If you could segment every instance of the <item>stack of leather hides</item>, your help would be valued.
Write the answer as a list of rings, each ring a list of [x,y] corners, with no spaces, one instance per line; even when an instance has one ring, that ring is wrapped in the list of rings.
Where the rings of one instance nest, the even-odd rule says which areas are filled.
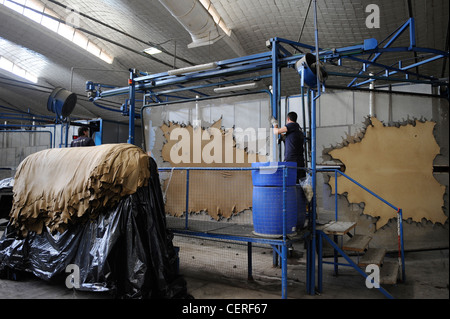
[[[40,234],[44,226],[52,232],[57,231],[62,232],[67,229],[67,224],[75,224],[81,220],[91,219],[96,217],[103,209],[112,207],[124,196],[135,193],[138,188],[146,185],[150,175],[148,157],[142,149],[130,144],[107,144],[99,146],[89,147],[50,149],[35,153],[25,158],[18,167],[15,177],[13,204],[11,214],[11,222],[25,237],[29,230]]]
[[[49,281],[67,281],[68,269],[79,269],[78,286],[71,287],[79,290],[111,293],[118,298],[188,298],[185,279],[178,274],[178,256],[172,242],[173,234],[167,229],[162,192],[156,162],[139,148],[128,144],[117,144],[82,148],[50,150],[37,153],[26,158],[19,167],[14,185],[14,205],[11,218],[0,241],[0,277],[11,279],[10,273],[33,274],[39,278]]]

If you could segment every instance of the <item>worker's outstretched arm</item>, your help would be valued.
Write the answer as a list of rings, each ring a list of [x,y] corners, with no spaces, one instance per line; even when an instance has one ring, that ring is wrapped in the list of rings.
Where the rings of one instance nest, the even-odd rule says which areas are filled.
[[[278,121],[274,118],[272,116],[271,121],[272,126],[273,124],[273,132],[275,135],[282,134],[287,132],[287,127],[285,126],[281,128],[278,128]]]

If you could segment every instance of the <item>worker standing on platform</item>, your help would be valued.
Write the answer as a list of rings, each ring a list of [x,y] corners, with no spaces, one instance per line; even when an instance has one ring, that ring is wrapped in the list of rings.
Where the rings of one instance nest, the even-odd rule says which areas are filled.
[[[286,124],[283,128],[278,128],[278,121],[272,117],[271,122],[274,128],[273,129],[274,134],[283,134],[283,139],[285,143],[285,147],[284,162],[296,162],[298,168],[305,168],[304,153],[304,135],[302,130],[300,126],[297,122],[297,113],[293,112],[289,112],[286,120]],[[306,176],[306,173],[304,169],[297,169],[297,185],[300,180]]]
[[[71,147],[80,147],[91,146],[95,146],[95,144],[94,140],[90,137],[89,136],[89,128],[86,126],[81,126],[78,130],[78,138],[72,141],[71,143]]]

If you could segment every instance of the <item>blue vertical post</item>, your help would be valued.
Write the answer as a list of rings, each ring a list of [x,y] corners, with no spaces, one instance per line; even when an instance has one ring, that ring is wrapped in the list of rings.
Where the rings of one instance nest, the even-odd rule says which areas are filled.
[[[283,207],[282,211],[283,225],[283,234],[282,257],[281,263],[282,273],[282,299],[287,299],[287,254],[286,231],[287,224],[286,220],[287,216],[286,210],[287,206],[287,193],[286,182],[288,169],[285,165],[283,168]]]
[[[334,170],[335,178],[335,219],[337,222],[338,218],[338,200],[337,181],[338,173],[336,169]],[[334,251],[334,270],[336,277],[338,274],[338,253],[335,248]],[[338,242],[338,238],[335,234],[334,236],[334,240],[337,244]]]
[[[402,213],[402,209],[400,209],[398,210],[398,214],[400,233],[400,246],[401,262],[402,282],[405,282],[406,280],[405,269],[404,250],[403,228],[402,223],[402,218],[403,220]]]
[[[319,257],[318,262],[318,286],[317,288],[319,293],[321,293],[323,289],[322,283],[323,273],[323,265],[322,258]],[[321,256],[322,256],[323,250],[323,240],[322,236],[320,232],[318,232],[318,255]]]
[[[311,294],[315,294],[315,263],[316,241],[316,172],[316,100],[320,97],[321,93],[321,87],[319,77],[319,61],[318,29],[317,24],[317,0],[314,0],[314,15],[315,37],[316,68],[317,86],[317,94],[318,95],[314,96],[314,90],[311,90],[312,98],[312,105],[311,116],[312,120],[311,129],[311,159],[312,181],[313,194],[312,203],[312,233],[311,256]],[[322,259],[321,254],[317,258]]]
[[[309,166],[307,164],[308,157],[307,154],[307,142],[306,135],[307,137],[306,130],[306,115],[305,104],[305,100],[304,93],[305,95],[304,87],[302,84],[301,88],[302,102],[302,106],[303,124],[304,144],[304,151],[305,167]]]
[[[65,131],[65,147],[68,147],[68,139],[69,129],[70,121],[68,118],[65,126],[66,130]]]
[[[130,70],[129,89],[129,93],[130,97],[129,101],[130,105],[129,110],[129,132],[128,143],[130,144],[134,144],[135,128],[135,97],[136,91],[135,87],[134,74],[134,70]]]
[[[409,18],[408,23],[409,23],[410,39],[410,43],[409,50],[411,50],[416,46],[415,29],[415,22],[414,18]]]
[[[337,179],[338,175],[337,170],[334,171],[335,177],[335,221],[339,220],[338,219],[338,197],[337,186],[338,188]]]
[[[312,117],[311,138],[311,164],[312,184],[313,192],[312,203],[311,230],[311,248],[310,246],[311,253],[310,257],[311,277],[310,283],[311,287],[310,290],[310,294],[315,295],[315,264],[316,242],[316,101],[314,97],[314,92],[315,91],[311,90],[312,100],[311,119]],[[321,256],[318,257],[321,258]]]
[[[190,170],[188,169],[186,169],[186,205],[185,226],[186,231],[188,228],[189,207],[189,186]]]
[[[278,265],[278,257],[279,259],[277,251],[278,246],[272,245],[273,255],[273,267],[277,267]]]
[[[278,40],[275,38],[271,39],[272,49],[272,97],[271,95],[272,101],[272,115],[275,119],[280,120],[278,115],[279,111],[281,97],[280,94],[280,72],[278,64]],[[274,156],[273,158],[276,162],[278,152],[277,151],[277,135],[273,134],[273,148]]]

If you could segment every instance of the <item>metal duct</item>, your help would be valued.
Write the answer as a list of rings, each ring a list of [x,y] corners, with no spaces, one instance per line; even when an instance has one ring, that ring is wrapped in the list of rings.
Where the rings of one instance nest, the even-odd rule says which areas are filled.
[[[212,44],[224,36],[220,34],[220,33],[212,17],[198,0],[159,0],[162,5],[177,19],[190,34],[193,42],[188,45],[189,48]]]

